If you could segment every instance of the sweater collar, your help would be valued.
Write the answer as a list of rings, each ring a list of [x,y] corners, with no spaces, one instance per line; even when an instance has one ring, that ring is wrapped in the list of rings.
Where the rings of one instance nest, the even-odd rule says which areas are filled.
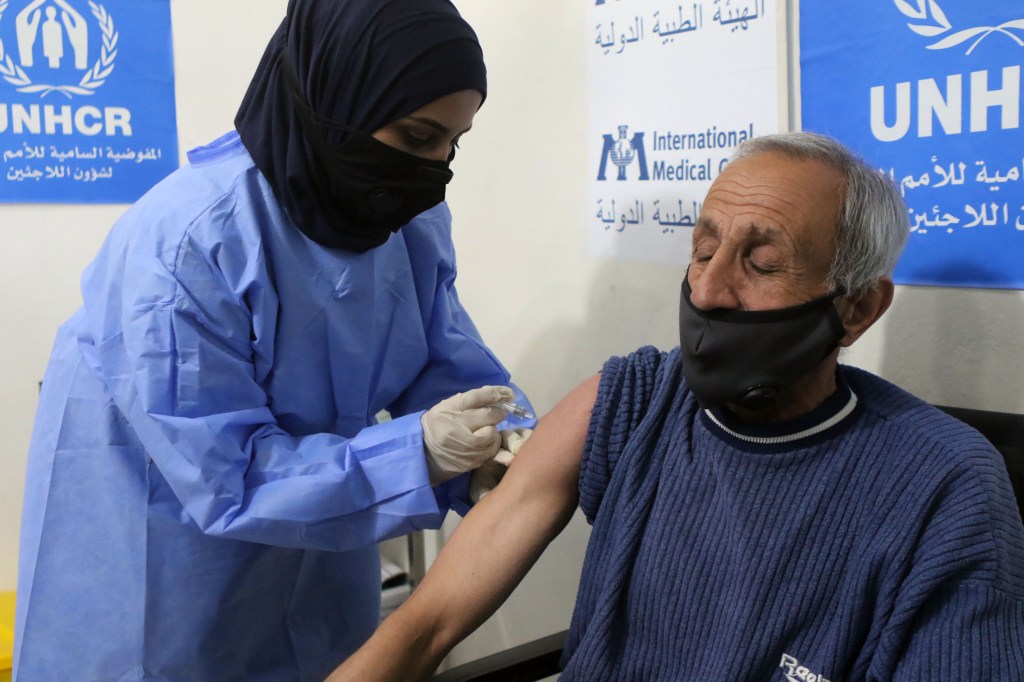
[[[722,407],[702,411],[702,418],[707,428],[720,435],[749,445],[780,446],[802,445],[846,423],[849,417],[857,411],[858,399],[841,372],[837,372],[837,389],[820,405],[808,413],[788,421],[768,423],[752,423],[741,420],[728,410]]]

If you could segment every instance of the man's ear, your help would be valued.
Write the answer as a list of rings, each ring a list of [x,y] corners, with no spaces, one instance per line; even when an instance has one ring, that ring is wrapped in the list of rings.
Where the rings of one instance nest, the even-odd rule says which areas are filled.
[[[891,279],[887,277],[877,279],[875,287],[855,300],[845,297],[836,300],[836,306],[846,330],[846,335],[838,342],[840,346],[849,347],[881,317],[889,307],[892,301],[894,292],[894,285]]]

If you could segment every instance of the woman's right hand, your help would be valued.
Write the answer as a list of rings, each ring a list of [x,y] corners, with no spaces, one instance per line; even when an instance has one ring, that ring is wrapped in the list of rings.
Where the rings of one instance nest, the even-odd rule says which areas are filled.
[[[431,486],[434,486],[480,466],[497,455],[501,442],[501,436],[495,426],[508,415],[494,403],[515,399],[514,390],[505,386],[486,386],[457,394],[440,402],[425,413],[421,419],[424,446]]]

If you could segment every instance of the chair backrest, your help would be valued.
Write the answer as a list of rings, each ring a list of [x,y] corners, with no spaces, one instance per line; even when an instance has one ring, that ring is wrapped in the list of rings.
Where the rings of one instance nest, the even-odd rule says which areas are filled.
[[[937,405],[939,409],[973,427],[989,440],[1004,457],[1018,505],[1024,515],[1024,415]]]

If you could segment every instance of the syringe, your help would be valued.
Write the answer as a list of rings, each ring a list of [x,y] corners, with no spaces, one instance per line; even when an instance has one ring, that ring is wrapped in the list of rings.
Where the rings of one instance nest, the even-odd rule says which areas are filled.
[[[520,418],[529,419],[535,418],[535,416],[528,408],[510,401],[498,401],[491,406],[501,409],[509,414]]]

